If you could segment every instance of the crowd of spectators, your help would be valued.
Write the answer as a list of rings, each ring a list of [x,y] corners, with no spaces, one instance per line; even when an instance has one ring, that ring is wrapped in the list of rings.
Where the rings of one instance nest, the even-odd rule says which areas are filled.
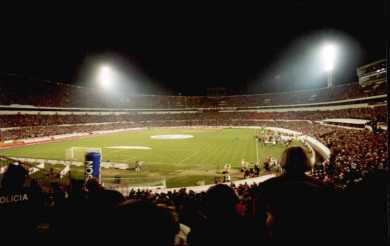
[[[332,110],[313,110],[301,111],[273,112],[241,112],[237,111],[233,117],[231,113],[226,113],[226,118],[265,119],[278,119],[293,120],[297,119],[302,120],[321,120],[331,118],[341,118],[364,119],[376,119],[383,122],[387,121],[386,117],[387,109],[385,106],[378,106],[376,107],[355,108]]]
[[[376,133],[366,130],[359,131],[346,129],[335,129],[335,130],[318,138],[332,150],[334,159],[324,163],[324,165],[318,167],[316,171],[321,170],[315,177],[326,182],[338,184],[343,187],[353,183],[357,183],[361,181],[371,174],[378,172],[389,171],[388,162],[387,132],[380,132]]]
[[[1,127],[12,127],[1,131],[0,140],[10,140],[49,136],[73,133],[92,133],[96,131],[121,129],[135,127],[162,126],[185,126],[208,125],[214,126],[246,125],[266,127],[270,126],[294,130],[316,138],[337,153],[334,163],[334,167],[329,168],[326,164],[316,168],[315,177],[326,182],[332,182],[342,186],[352,182],[360,182],[368,173],[385,169],[388,158],[387,149],[387,137],[386,132],[375,133],[368,130],[356,130],[339,128],[320,124],[306,120],[292,121],[274,120],[270,121],[262,118],[275,117],[270,113],[249,113],[243,112],[233,113],[203,112],[205,113],[171,114],[95,115],[6,115],[0,119]],[[294,114],[302,116],[313,117],[339,117],[354,114],[358,116],[364,115],[368,117],[384,118],[385,112],[385,107],[376,107],[363,109],[353,109],[319,112],[296,112],[278,113],[278,117],[283,118],[283,113],[290,117]]]
[[[138,126],[180,126],[213,125],[217,126],[240,125],[260,125],[265,123],[260,120],[291,120],[291,119],[316,121],[331,118],[348,118],[374,120],[381,122],[387,122],[386,112],[387,108],[383,106],[372,107],[318,111],[300,111],[278,112],[217,112],[178,113],[154,114],[130,113],[117,114],[113,113],[105,114],[7,114],[0,116],[0,127],[1,129],[0,140],[13,140],[17,139],[56,135],[77,132],[92,132],[98,130],[107,130]],[[307,134],[308,130],[305,125],[304,129],[299,130]],[[272,123],[273,126],[280,123]]]
[[[128,123],[119,123],[84,125],[76,125],[78,124],[63,126],[55,126],[57,125],[47,126],[23,127],[5,130],[6,131],[0,131],[0,140],[3,141],[11,140],[24,139],[44,137],[49,137],[57,135],[69,134],[78,133],[88,133],[92,134],[96,131],[101,131],[121,129],[129,128],[138,126],[130,122]]]
[[[130,96],[119,95],[111,96],[107,95],[95,88],[89,88],[60,83],[45,81],[15,76],[2,76],[0,79],[0,105],[10,105],[14,104],[53,107],[78,107],[97,108],[201,108],[230,107],[280,105],[285,105],[322,102],[347,99],[360,98],[376,95],[382,95],[386,93],[384,82],[380,87],[362,88],[356,83],[339,85],[331,88],[313,89],[299,91],[261,94],[228,96],[220,97],[196,96],[137,95]],[[1,89],[6,87],[6,91]],[[34,91],[34,94],[29,92]]]
[[[183,189],[179,191],[163,193],[135,190],[124,196],[118,192],[106,189],[92,180],[85,185],[80,181],[72,181],[72,185],[64,187],[54,182],[48,192],[43,192],[35,180],[29,180],[28,172],[20,165],[10,165],[2,179],[0,193],[0,211],[2,218],[0,229],[4,236],[23,235],[19,240],[35,238],[48,240],[61,238],[70,243],[75,239],[87,242],[106,237],[113,243],[127,242],[136,245],[229,245],[236,242],[245,245],[277,245],[287,242],[291,244],[325,244],[346,242],[350,244],[359,243],[362,238],[369,238],[372,245],[382,241],[384,229],[378,225],[384,222],[382,210],[376,207],[382,200],[381,183],[389,173],[388,158],[387,132],[338,128],[319,124],[312,121],[330,118],[349,118],[375,120],[386,122],[386,107],[373,107],[320,111],[258,112],[220,112],[214,111],[174,114],[139,114],[135,113],[99,115],[59,114],[52,115],[30,114],[2,115],[0,119],[0,141],[87,132],[135,127],[162,126],[188,126],[201,125],[220,126],[245,125],[280,127],[298,131],[316,138],[331,149],[331,159],[317,162],[311,170],[303,169],[297,173],[289,171],[285,166],[281,176],[263,184],[231,186],[220,184],[212,187],[206,192],[197,193]],[[190,108],[229,107],[293,104],[355,98],[385,93],[382,87],[364,91],[356,85],[345,85],[332,88],[288,93],[219,97],[147,96],[121,98],[116,101],[105,99],[96,90],[48,82],[26,84],[26,79],[5,80],[0,80],[0,105],[16,104],[57,107],[123,107],[146,108]],[[306,162],[300,156],[293,163]],[[300,121],[284,121],[298,118]],[[32,96],[31,89],[37,92]],[[309,171],[307,176],[302,171]]]
[[[291,129],[316,138],[331,150],[333,159],[322,163],[316,163],[313,169],[313,176],[317,179],[327,183],[331,183],[341,188],[347,187],[348,185],[358,183],[364,180],[366,177],[378,172],[389,172],[388,159],[388,152],[387,131],[382,131],[374,132],[368,129],[350,129],[340,128],[302,121],[293,121],[291,122],[277,121],[273,123],[276,127]],[[269,125],[265,122],[264,126]]]
[[[136,115],[137,121],[124,121],[127,116],[121,115],[117,116],[113,115],[100,116],[86,115],[82,116],[68,115],[55,116],[37,115],[25,117],[21,115],[13,116],[5,119],[15,119],[19,122],[23,122],[24,117],[28,119],[24,122],[45,122],[40,118],[47,119],[52,119],[39,126],[23,127],[12,128],[1,132],[1,140],[7,140],[49,136],[73,133],[92,133],[96,131],[121,129],[135,127],[159,126],[161,127],[165,126],[214,125],[219,126],[228,125],[254,125],[264,127],[270,126],[294,130],[316,138],[335,152],[335,159],[330,168],[327,164],[317,166],[314,173],[317,179],[333,183],[343,187],[350,183],[361,181],[370,173],[387,169],[386,163],[388,159],[387,132],[373,132],[367,129],[358,130],[339,128],[320,124],[309,121],[285,121],[281,120],[267,121],[256,120],[236,117],[217,117],[215,116],[223,113],[213,113],[204,113],[204,118],[181,120],[180,114]],[[81,124],[89,121],[89,120],[102,123],[100,124]],[[65,125],[72,121],[80,122],[80,124]],[[120,122],[104,123],[100,122],[110,120]],[[60,125],[53,125],[56,123],[65,123]],[[184,114],[190,115],[194,118],[194,114]]]
[[[385,207],[378,206],[384,194],[380,185],[387,178],[380,175],[372,176],[367,184],[351,186],[341,191],[330,184],[322,183],[304,173],[311,169],[303,148],[293,147],[286,150],[281,161],[283,174],[259,184],[228,185],[219,184],[199,193],[184,189],[170,192],[154,192],[146,190],[133,190],[127,195],[102,187],[96,180],[90,179],[85,185],[84,181],[73,180],[69,186],[61,186],[53,182],[49,191],[45,192],[31,179],[23,165],[9,165],[1,181],[0,196],[0,211],[2,218],[0,226],[5,241],[7,237],[15,239],[15,234],[23,236],[17,239],[19,243],[26,239],[35,243],[47,242],[56,243],[60,238],[62,243],[72,243],[75,239],[79,243],[89,243],[106,240],[114,244],[126,242],[132,245],[229,245],[233,244],[252,245],[284,245],[288,243],[303,245],[328,245],[333,242],[354,244],[369,239],[372,244],[384,242],[385,228],[383,222]]]

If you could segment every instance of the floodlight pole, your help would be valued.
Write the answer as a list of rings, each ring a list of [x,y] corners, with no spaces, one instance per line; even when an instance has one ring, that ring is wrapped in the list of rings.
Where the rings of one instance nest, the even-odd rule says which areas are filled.
[[[327,82],[328,88],[331,88],[333,85],[333,71],[331,70],[329,70],[327,76],[328,74]]]
[[[256,164],[259,165],[259,154],[258,143],[258,139],[256,136]]]

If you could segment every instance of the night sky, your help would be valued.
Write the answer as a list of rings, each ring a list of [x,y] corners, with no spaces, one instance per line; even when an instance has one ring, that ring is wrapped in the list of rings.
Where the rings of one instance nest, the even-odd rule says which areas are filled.
[[[299,88],[293,85],[297,79],[285,73],[283,66],[276,66],[289,54],[294,58],[294,51],[290,48],[298,41],[319,33],[342,33],[358,44],[353,61],[336,71],[335,82],[340,83],[356,81],[356,66],[380,59],[385,58],[385,31],[389,28],[384,19],[385,8],[383,0],[357,1],[339,1],[274,1],[253,6],[168,6],[149,8],[111,6],[104,10],[73,13],[69,10],[62,14],[46,12],[25,16],[14,16],[6,22],[2,37],[0,52],[1,65],[0,70],[2,74],[13,73],[43,79],[75,84],[84,84],[79,79],[85,64],[91,57],[115,55],[129,63],[159,88],[150,88],[139,93],[164,93],[190,95],[204,95],[208,87],[225,87],[230,94],[243,93],[251,93],[288,88]],[[273,76],[279,78],[278,85],[272,80]]]

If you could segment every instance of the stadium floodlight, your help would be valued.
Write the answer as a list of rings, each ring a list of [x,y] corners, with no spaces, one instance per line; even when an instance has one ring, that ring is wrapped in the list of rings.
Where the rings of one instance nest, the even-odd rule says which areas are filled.
[[[103,88],[107,88],[109,87],[111,83],[113,78],[112,79],[113,75],[112,70],[109,66],[105,65],[100,68],[98,76],[98,81]]]
[[[336,47],[332,44],[325,44],[322,48],[322,56],[324,68],[327,72],[331,71],[334,69],[334,65],[336,56]]]
[[[324,45],[323,46],[321,50],[321,56],[324,69],[327,72],[328,76],[328,87],[332,87],[333,83],[333,72],[335,64],[336,56],[336,47],[334,44],[330,44],[328,43]]]

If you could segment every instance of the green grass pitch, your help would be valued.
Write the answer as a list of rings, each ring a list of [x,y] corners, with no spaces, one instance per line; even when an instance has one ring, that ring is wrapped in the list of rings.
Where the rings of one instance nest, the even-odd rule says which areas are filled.
[[[103,161],[126,163],[133,167],[136,160],[144,161],[144,168],[140,173],[130,170],[102,169],[103,178],[112,177],[118,175],[129,183],[138,183],[165,178],[168,187],[195,185],[200,181],[207,183],[212,183],[215,177],[219,175],[225,163],[231,164],[233,180],[243,177],[239,170],[242,159],[255,164],[257,158],[256,151],[255,129],[237,129],[231,128],[219,129],[215,128],[191,129],[157,129],[152,129],[123,132],[43,144],[34,145],[13,149],[1,150],[0,154],[15,157],[23,157],[64,160],[66,149],[73,147],[89,147],[102,148]],[[268,145],[258,144],[259,160],[261,164],[269,156],[279,159],[281,154],[286,147],[282,145]],[[184,139],[151,139],[150,136],[162,134],[190,134],[194,138]],[[113,149],[105,148],[114,146],[143,146],[152,148],[148,150],[124,149]],[[72,167],[72,175],[82,176],[82,168]]]

